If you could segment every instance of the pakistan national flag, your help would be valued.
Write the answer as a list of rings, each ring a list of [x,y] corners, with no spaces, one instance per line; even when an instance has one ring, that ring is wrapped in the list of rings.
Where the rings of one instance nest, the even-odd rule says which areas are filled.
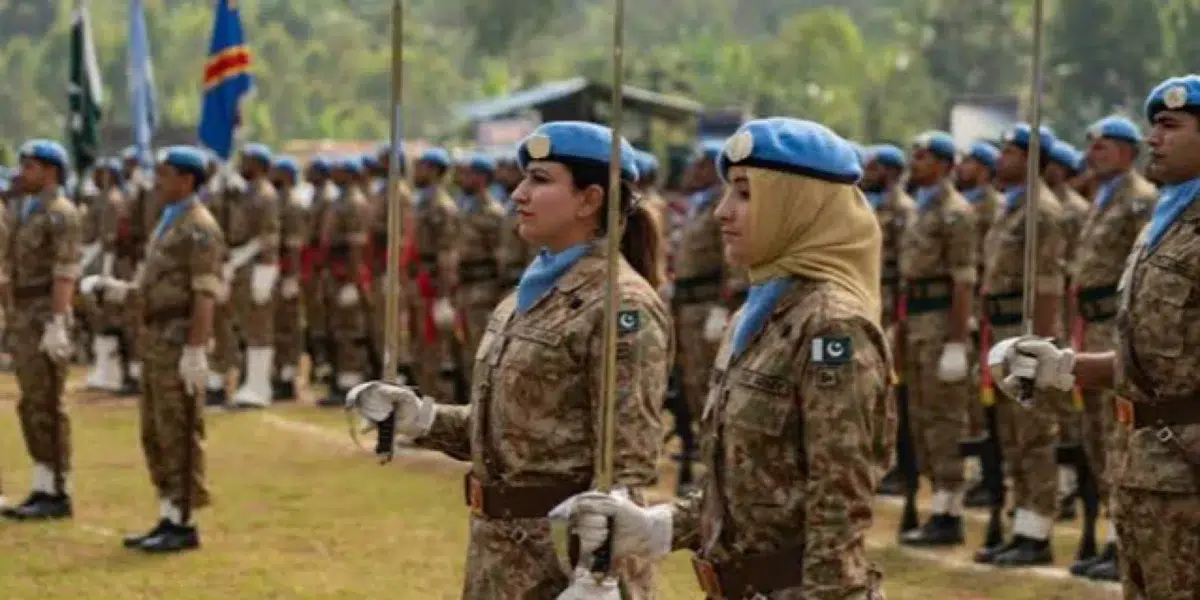
[[[99,123],[103,100],[101,79],[92,34],[88,9],[88,0],[76,0],[72,21],[70,53],[69,107],[70,111],[69,134],[74,166],[78,173],[94,164],[99,152]]]

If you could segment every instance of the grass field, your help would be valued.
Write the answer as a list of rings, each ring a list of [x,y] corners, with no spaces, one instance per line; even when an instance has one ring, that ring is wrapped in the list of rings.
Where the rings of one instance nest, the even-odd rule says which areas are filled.
[[[158,515],[138,443],[136,410],[132,400],[115,401],[77,392],[70,394],[74,433],[74,520],[48,524],[0,522],[0,600],[247,599],[457,598],[460,592],[466,532],[466,513],[461,502],[461,466],[431,454],[407,454],[382,467],[350,441],[341,412],[317,409],[305,403],[278,406],[265,413],[209,412],[208,471],[216,503],[200,515],[203,550],[178,556],[149,557],[120,548],[120,535],[146,529]],[[887,596],[892,600],[1071,599],[1105,600],[1119,597],[1114,588],[1054,576],[1062,570],[1000,572],[970,566],[970,554],[984,525],[972,521],[970,545],[954,552],[915,553],[893,546],[898,507],[882,499],[870,541],[872,554],[885,571]],[[29,467],[16,421],[14,384],[10,375],[0,375],[0,472],[9,501],[21,501],[27,490]],[[699,598],[686,554],[676,553],[664,563],[660,586],[662,598]],[[1058,562],[1066,564],[1073,553],[1078,530],[1062,525],[1055,534]]]

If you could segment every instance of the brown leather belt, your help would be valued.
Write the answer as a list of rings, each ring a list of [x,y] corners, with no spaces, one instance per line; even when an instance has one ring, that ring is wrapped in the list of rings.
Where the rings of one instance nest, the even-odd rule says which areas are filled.
[[[797,587],[802,585],[803,548],[794,547],[775,552],[745,555],[734,559],[716,562],[693,557],[693,568],[700,587],[709,599],[744,599]]]
[[[560,503],[574,495],[585,491],[589,488],[584,484],[570,484],[539,486],[511,486],[483,483],[471,472],[464,477],[464,491],[466,504],[476,516],[492,519],[522,519],[543,518]]]
[[[1182,398],[1152,403],[1134,402],[1125,398],[1116,397],[1114,415],[1118,422],[1132,429],[1194,425],[1200,424],[1200,398]]]
[[[38,284],[13,287],[13,296],[14,300],[27,300],[36,298],[49,297],[52,293],[52,283]]]
[[[1077,296],[1079,309],[1079,315],[1086,323],[1092,323],[1108,321],[1116,317],[1118,310],[1119,298],[1116,285],[1110,286],[1098,286],[1080,289]]]
[[[952,308],[953,301],[954,283],[953,278],[946,276],[906,280],[904,286],[906,294],[906,308],[909,315],[923,314],[933,312],[946,311]]]
[[[157,325],[177,320],[183,320],[190,319],[192,312],[192,308],[186,305],[167,307],[151,311],[146,311],[143,316],[143,323],[147,325]]]

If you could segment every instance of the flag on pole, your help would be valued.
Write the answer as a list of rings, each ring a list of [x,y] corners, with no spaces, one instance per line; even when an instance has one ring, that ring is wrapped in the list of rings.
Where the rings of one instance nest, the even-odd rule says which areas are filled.
[[[69,105],[69,139],[75,168],[80,174],[93,164],[99,154],[99,123],[103,101],[102,83],[91,30],[88,6],[89,0],[76,0],[72,20],[70,47],[70,78],[68,87]]]
[[[217,0],[213,34],[211,40],[208,60],[205,66],[203,103],[199,129],[199,142],[225,161],[232,155],[235,129],[240,125],[240,106],[242,99],[252,90],[251,54],[247,45],[236,0]]]
[[[158,119],[156,95],[145,13],[144,0],[130,0],[129,40],[127,51],[129,89],[135,147],[142,165],[148,167],[152,165],[152,141]]]

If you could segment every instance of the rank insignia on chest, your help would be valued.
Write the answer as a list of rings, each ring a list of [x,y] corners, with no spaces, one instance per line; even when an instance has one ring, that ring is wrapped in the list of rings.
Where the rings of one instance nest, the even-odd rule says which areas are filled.
[[[818,365],[839,365],[848,363],[853,357],[853,348],[851,338],[844,336],[836,337],[821,337],[814,339],[812,343],[811,362]]]
[[[618,313],[617,321],[618,331],[621,335],[636,333],[640,328],[640,313],[636,310],[623,310]]]

